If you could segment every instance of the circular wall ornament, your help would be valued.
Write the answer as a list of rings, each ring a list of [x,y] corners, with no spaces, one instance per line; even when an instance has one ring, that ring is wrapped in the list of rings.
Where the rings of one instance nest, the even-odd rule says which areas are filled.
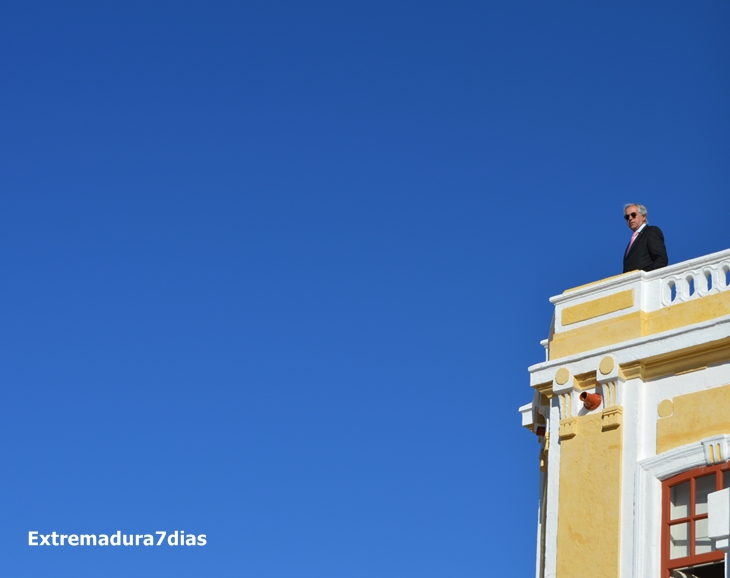
[[[660,418],[670,417],[673,413],[673,401],[668,399],[661,401],[658,407],[658,414]]]
[[[563,385],[567,383],[570,377],[570,372],[567,368],[563,367],[556,372],[555,378],[555,382],[559,385]]]
[[[610,373],[614,369],[615,363],[614,359],[609,356],[605,356],[601,361],[599,367],[601,374],[606,375]]]

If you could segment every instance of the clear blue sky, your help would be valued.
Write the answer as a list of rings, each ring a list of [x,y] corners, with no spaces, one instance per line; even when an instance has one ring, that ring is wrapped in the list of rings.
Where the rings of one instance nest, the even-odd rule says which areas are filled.
[[[730,209],[730,3],[726,2],[233,2],[5,3],[0,10],[0,133],[1,465],[0,575],[16,577],[439,577],[530,576],[534,569],[539,444],[520,424],[517,408],[531,399],[526,366],[541,361],[552,312],[547,298],[573,286],[618,273],[630,232],[621,218],[623,202],[642,202],[666,235],[670,264],[728,247]],[[145,533],[180,530],[209,537],[205,548],[33,548],[26,545],[29,530],[65,533]]]

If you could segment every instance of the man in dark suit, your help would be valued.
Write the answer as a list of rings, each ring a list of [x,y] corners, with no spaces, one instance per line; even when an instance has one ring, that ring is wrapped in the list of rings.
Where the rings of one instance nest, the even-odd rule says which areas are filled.
[[[662,231],[657,227],[648,225],[646,206],[639,204],[627,204],[624,208],[624,218],[633,234],[624,254],[623,273],[636,270],[650,271],[664,267],[668,264],[668,260]]]

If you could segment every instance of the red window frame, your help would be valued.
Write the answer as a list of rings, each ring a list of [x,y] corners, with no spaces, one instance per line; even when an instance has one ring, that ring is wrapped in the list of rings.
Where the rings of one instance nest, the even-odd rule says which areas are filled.
[[[716,480],[715,491],[723,489],[723,473],[730,470],[730,461],[717,465],[698,468],[683,473],[664,481],[662,487],[662,578],[670,578],[672,570],[679,569],[693,565],[724,560],[724,552],[716,551],[699,554],[695,554],[695,524],[697,520],[707,518],[709,514],[695,514],[696,488],[696,479],[715,473]],[[689,516],[670,521],[670,488],[690,480],[690,493]],[[689,522],[689,555],[681,558],[670,559],[670,526]]]

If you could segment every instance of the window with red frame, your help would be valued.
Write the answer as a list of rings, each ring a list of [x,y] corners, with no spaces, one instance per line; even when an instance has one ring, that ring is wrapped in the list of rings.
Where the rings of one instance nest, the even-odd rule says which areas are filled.
[[[707,578],[724,577],[724,555],[722,551],[716,551],[713,542],[708,535],[708,494],[730,486],[730,461],[716,466],[700,468],[683,473],[663,482],[662,566],[662,578]]]

